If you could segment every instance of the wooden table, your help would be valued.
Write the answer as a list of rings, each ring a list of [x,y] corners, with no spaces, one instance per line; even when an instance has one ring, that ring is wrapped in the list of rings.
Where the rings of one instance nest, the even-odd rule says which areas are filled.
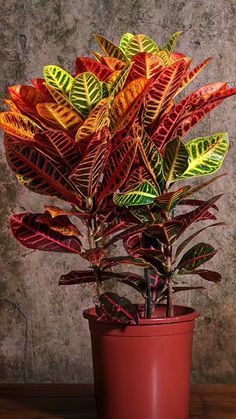
[[[96,419],[93,386],[81,384],[76,385],[72,384],[0,384],[0,419]],[[192,388],[191,403],[191,419],[236,419],[236,386],[214,385],[194,385]]]

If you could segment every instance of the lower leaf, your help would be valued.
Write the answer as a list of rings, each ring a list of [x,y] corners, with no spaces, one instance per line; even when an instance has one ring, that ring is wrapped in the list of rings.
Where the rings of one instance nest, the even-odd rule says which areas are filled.
[[[121,297],[117,294],[112,292],[107,292],[102,294],[101,294],[99,298],[100,306],[102,310],[106,315],[107,319],[120,323],[131,324],[138,324],[139,320],[138,312],[133,304],[125,297]]]

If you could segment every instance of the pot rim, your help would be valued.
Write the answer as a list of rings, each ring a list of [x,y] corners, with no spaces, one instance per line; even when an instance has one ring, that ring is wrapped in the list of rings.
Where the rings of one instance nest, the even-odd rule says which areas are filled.
[[[98,322],[100,323],[114,325],[117,327],[125,327],[123,326],[135,327],[149,325],[160,325],[177,323],[193,321],[200,316],[200,311],[196,310],[191,307],[179,305],[174,305],[175,316],[171,317],[167,317],[161,316],[149,319],[140,318],[138,324],[133,324],[117,323],[110,320],[102,320]],[[95,307],[91,307],[83,311],[83,317],[88,320],[95,321],[97,322],[96,315]],[[161,304],[157,306],[157,311],[159,307],[162,311],[166,308],[166,304]],[[144,306],[141,304],[133,304],[137,307]]]

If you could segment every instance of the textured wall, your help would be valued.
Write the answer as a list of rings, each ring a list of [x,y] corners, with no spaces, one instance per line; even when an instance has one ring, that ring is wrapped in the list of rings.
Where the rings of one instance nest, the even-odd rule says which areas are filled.
[[[176,30],[185,31],[179,43],[179,50],[195,57],[194,64],[212,54],[214,61],[191,87],[215,80],[234,81],[236,64],[235,46],[236,22],[235,0],[224,0],[220,2],[209,0],[164,0],[127,0],[123,2],[112,0],[60,0],[49,1],[43,0],[11,0],[0,2],[1,60],[0,84],[2,96],[6,95],[6,85],[29,82],[32,77],[42,76],[42,65],[54,63],[72,69],[76,54],[85,55],[96,46],[90,33],[97,31],[117,40],[123,32],[147,33],[161,44]],[[0,318],[0,382],[88,382],[92,380],[89,337],[87,323],[81,316],[83,309],[92,305],[91,287],[59,288],[56,284],[61,273],[83,265],[82,261],[74,256],[65,256],[30,251],[20,246],[10,235],[7,222],[10,214],[24,210],[38,211],[43,209],[43,204],[54,202],[30,192],[21,187],[7,168],[3,149],[0,158],[1,205]],[[236,229],[234,223],[236,212],[236,202],[235,139],[236,135],[235,116],[236,100],[231,98],[213,112],[191,135],[209,134],[228,129],[231,140],[231,151],[224,168],[233,175],[209,187],[205,194],[206,197],[221,191],[226,193],[219,206],[223,219],[232,224],[232,228],[204,234],[203,240],[212,239],[221,250],[208,266],[221,269],[225,278],[220,286],[206,284],[207,290],[186,295],[181,301],[202,310],[202,318],[198,321],[195,338],[193,377],[196,382],[212,382],[232,383],[235,379],[235,337],[236,323],[235,319]]]

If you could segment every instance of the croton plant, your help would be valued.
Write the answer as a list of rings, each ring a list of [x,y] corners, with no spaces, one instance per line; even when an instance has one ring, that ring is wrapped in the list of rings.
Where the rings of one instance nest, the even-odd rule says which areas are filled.
[[[211,175],[220,168],[229,146],[227,132],[222,132],[184,142],[183,139],[189,131],[226,98],[236,93],[236,88],[229,88],[225,82],[215,82],[202,86],[181,100],[179,94],[210,62],[210,57],[191,69],[192,59],[179,52],[172,52],[180,32],[176,32],[163,47],[159,47],[148,35],[124,33],[118,46],[100,34],[94,34],[102,53],[94,52],[94,58],[80,56],[76,60],[76,69],[73,75],[55,65],[47,65],[44,69],[44,78],[32,79],[32,85],[17,85],[8,87],[10,98],[4,101],[10,110],[0,113],[0,126],[5,132],[4,140],[7,162],[19,181],[31,191],[58,199],[58,206],[46,206],[43,213],[23,213],[12,215],[10,221],[11,230],[18,241],[27,248],[55,252],[73,253],[88,261],[91,267],[86,270],[74,270],[61,276],[59,285],[96,283],[95,300],[98,320],[111,320],[123,323],[138,323],[140,317],[153,317],[155,305],[167,300],[167,316],[174,316],[174,293],[199,287],[186,286],[182,279],[186,275],[197,275],[206,280],[216,282],[220,281],[221,275],[201,266],[215,255],[216,250],[212,245],[201,242],[189,248],[190,242],[204,230],[224,223],[215,221],[216,202],[221,195],[214,196],[207,200],[199,199],[198,192],[222,175],[215,176],[193,187],[189,185],[192,178]],[[143,304],[136,305],[114,292],[105,292],[105,280],[114,279],[132,287],[144,297]],[[187,228],[202,220],[211,220],[215,222],[196,230],[186,237]],[[112,256],[111,247],[119,242],[123,242],[123,256]],[[87,227],[86,235],[82,235],[79,229],[81,222]],[[131,268],[117,271],[115,267],[120,264],[125,264]],[[141,273],[132,273],[132,266],[142,267]]]

